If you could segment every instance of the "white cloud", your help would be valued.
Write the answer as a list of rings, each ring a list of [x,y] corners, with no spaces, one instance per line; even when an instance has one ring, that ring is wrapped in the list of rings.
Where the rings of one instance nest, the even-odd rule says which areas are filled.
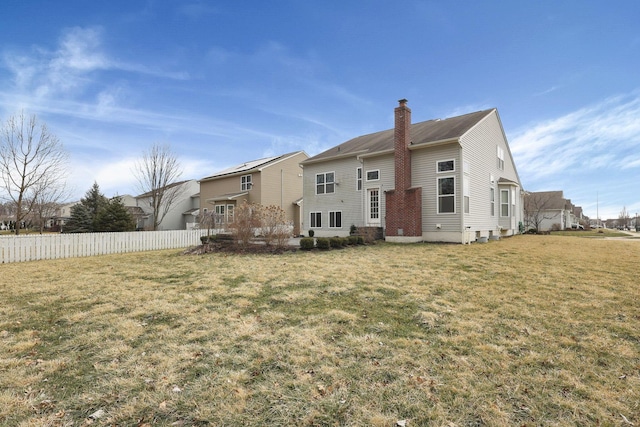
[[[104,45],[104,30],[99,27],[73,27],[63,31],[57,46],[53,51],[37,47],[26,53],[5,51],[3,55],[3,64],[13,75],[16,94],[53,102],[62,97],[71,97],[84,94],[84,90],[88,87],[101,84],[98,76],[94,76],[93,73],[110,70],[114,70],[179,80],[189,79],[188,73],[179,71],[166,71],[150,66],[122,61],[109,55]]]
[[[594,170],[613,167],[618,168],[625,167],[626,151],[640,149],[640,93],[635,92],[629,95],[609,98],[600,103],[576,111],[561,117],[533,125],[515,132],[510,139],[510,147],[520,172],[535,179],[571,169]]]

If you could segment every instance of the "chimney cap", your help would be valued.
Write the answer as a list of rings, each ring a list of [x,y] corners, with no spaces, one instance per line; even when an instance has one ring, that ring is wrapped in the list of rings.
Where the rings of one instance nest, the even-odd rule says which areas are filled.
[[[405,106],[408,101],[406,100],[408,99],[403,99],[405,98],[401,99],[398,101],[400,105],[401,106]]]

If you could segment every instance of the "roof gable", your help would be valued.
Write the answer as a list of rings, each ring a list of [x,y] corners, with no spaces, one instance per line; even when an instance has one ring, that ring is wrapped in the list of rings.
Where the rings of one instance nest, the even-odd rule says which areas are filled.
[[[411,141],[414,146],[456,139],[461,137],[495,109],[489,109],[446,119],[439,119],[420,122],[411,125]],[[321,153],[302,162],[304,164],[352,155],[373,154],[393,150],[394,144],[394,128],[357,137],[343,143]]]
[[[301,151],[297,151],[281,155],[248,161],[241,164],[230,167],[220,171],[210,176],[201,179],[200,181],[203,181],[215,179],[230,175],[259,171],[263,168],[268,166],[281,160],[300,153],[304,153]]]

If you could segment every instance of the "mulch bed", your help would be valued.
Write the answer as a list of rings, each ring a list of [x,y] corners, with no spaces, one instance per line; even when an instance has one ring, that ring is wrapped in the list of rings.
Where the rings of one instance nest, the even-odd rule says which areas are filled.
[[[292,246],[279,247],[262,243],[249,243],[246,245],[240,245],[233,242],[216,243],[210,243],[190,248],[185,251],[184,254],[191,255],[196,255],[210,253],[252,254],[280,254],[297,251],[299,248]]]

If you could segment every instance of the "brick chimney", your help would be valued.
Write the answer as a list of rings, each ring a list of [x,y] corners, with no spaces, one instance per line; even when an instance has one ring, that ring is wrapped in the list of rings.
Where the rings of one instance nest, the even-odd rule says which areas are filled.
[[[395,168],[395,191],[404,191],[411,187],[411,155],[408,147],[411,142],[411,111],[407,104],[407,99],[402,99],[398,101],[400,105],[394,109],[394,114],[395,119],[394,138]]]
[[[411,144],[411,112],[406,99],[401,99],[394,111],[394,162],[395,170],[394,175],[395,189],[386,192],[386,206],[385,233],[388,240],[401,242],[418,241],[422,235],[422,187],[413,188],[411,180],[411,152],[408,148]]]

